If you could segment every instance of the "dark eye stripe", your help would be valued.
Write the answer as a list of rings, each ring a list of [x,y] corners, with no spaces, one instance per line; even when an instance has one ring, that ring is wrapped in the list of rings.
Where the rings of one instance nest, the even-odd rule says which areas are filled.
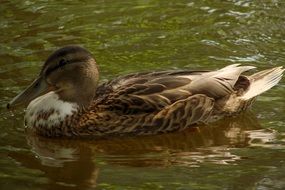
[[[59,66],[61,67],[69,63],[69,61],[64,59],[61,59],[59,62]]]
[[[47,69],[46,71],[46,75],[48,75],[55,70],[61,67],[62,67],[68,63],[63,59],[61,59],[58,64],[57,64],[53,67]]]
[[[77,59],[69,60],[61,59],[58,64],[57,64],[53,67],[48,68],[45,73],[46,76],[53,72],[54,71],[68,64],[68,65],[74,63],[79,62],[83,62],[88,60],[87,58],[85,59],[80,58],[82,59]]]

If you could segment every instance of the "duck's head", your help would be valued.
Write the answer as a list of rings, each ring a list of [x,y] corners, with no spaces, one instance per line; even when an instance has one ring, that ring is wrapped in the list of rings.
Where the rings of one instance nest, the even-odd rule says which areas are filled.
[[[52,91],[57,95],[59,100],[71,103],[76,104],[80,107],[87,107],[90,103],[95,94],[96,89],[99,77],[98,71],[95,60],[92,57],[91,53],[85,49],[79,46],[66,46],[56,51],[47,59],[42,68],[40,72],[38,77],[33,81],[31,85],[13,99],[7,104],[7,108],[13,107],[17,105],[24,104],[28,104],[32,101],[39,97],[44,95]]]

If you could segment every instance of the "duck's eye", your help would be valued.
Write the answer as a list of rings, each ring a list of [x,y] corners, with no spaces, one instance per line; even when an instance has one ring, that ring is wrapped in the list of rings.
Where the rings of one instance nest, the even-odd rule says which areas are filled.
[[[65,59],[61,59],[59,62],[59,66],[61,67],[67,64],[68,62],[69,61]]]
[[[40,85],[40,83],[38,82],[33,86],[36,88],[38,88]]]

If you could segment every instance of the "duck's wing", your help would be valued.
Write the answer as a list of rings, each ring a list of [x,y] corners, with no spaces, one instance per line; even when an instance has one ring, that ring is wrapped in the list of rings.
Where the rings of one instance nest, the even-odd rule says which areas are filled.
[[[124,76],[119,77],[107,82],[100,84],[96,90],[96,97],[94,98],[99,98],[109,93],[111,93],[123,88],[127,88],[133,85],[140,84],[145,84],[155,79],[161,78],[177,77],[195,75],[199,75],[203,73],[210,72],[208,71],[193,71],[177,70],[175,71],[161,71],[145,72],[129,74]]]
[[[96,101],[96,104],[103,106],[107,109],[114,111],[121,111],[129,113],[144,113],[151,112],[156,110],[160,110],[164,107],[173,103],[178,100],[186,98],[192,94],[186,89],[182,89],[191,83],[191,79],[182,76],[193,76],[200,75],[208,71],[161,71],[159,72],[149,72],[132,74],[117,78],[113,80],[106,83],[101,84],[97,89],[95,99],[100,101]]]
[[[126,114],[146,113],[155,111],[159,111],[179,100],[187,99],[189,97],[195,94],[201,94],[214,99],[218,99],[234,92],[236,84],[242,72],[254,68],[249,66],[241,66],[237,65],[232,65],[216,71],[170,71],[154,72],[133,74],[118,78],[102,85],[98,87],[96,97],[99,101],[96,102],[97,105],[109,110],[122,112]]]

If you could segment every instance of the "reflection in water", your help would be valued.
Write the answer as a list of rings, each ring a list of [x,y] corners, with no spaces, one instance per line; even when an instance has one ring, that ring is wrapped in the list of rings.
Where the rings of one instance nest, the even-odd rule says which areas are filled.
[[[79,187],[82,189],[89,187],[95,187],[98,171],[92,159],[92,153],[90,148],[82,144],[77,144],[72,142],[64,141],[55,141],[47,139],[42,139],[38,137],[28,136],[28,142],[31,146],[32,151],[33,155],[16,152],[13,152],[9,154],[14,159],[19,162],[25,167],[42,171],[49,182],[46,186],[47,189],[69,189],[73,187]]]
[[[162,167],[173,165],[180,165],[192,167],[199,167],[200,163],[208,162],[219,164],[229,164],[241,158],[231,152],[232,148],[246,147],[251,145],[251,143],[257,144],[268,137],[268,131],[263,132],[255,117],[251,113],[247,113],[236,118],[227,118],[214,124],[197,128],[192,128],[180,132],[153,136],[117,138],[113,139],[96,140],[49,139],[31,135],[27,135],[27,139],[28,143],[31,147],[32,154],[10,153],[11,157],[19,162],[26,167],[43,171],[51,183],[47,186],[51,189],[62,189],[65,187],[79,187],[82,189],[85,187],[95,187],[100,165],[107,163],[110,165],[122,165],[130,167],[144,167],[149,166]],[[259,135],[252,136],[256,130]],[[270,138],[274,138],[272,134]]]

